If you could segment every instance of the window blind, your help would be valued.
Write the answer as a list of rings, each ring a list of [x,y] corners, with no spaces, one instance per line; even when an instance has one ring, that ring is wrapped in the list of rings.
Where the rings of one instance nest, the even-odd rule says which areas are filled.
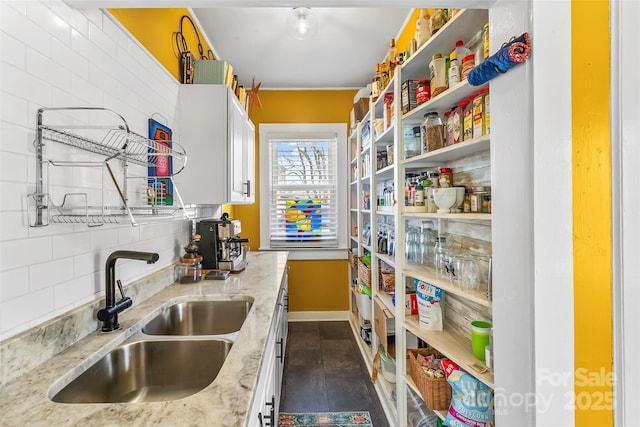
[[[270,238],[272,247],[338,247],[337,224],[338,213],[337,208],[337,138],[315,139],[269,139],[271,176],[270,225]]]

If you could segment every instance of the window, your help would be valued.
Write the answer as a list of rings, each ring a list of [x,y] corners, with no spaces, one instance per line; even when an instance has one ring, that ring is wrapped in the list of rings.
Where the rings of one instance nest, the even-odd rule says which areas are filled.
[[[311,250],[320,252],[330,249],[346,248],[346,171],[346,124],[261,124],[260,128],[261,212],[261,249]]]

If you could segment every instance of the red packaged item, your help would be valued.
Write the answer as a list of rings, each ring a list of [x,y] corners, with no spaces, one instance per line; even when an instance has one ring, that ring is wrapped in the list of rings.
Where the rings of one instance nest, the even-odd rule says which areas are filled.
[[[416,100],[417,104],[421,104],[430,100],[431,96],[430,79],[424,79],[418,81],[416,88]]]

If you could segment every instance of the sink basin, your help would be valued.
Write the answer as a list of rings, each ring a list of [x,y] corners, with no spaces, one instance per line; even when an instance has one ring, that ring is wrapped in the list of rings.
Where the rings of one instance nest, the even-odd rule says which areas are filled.
[[[51,398],[54,402],[65,403],[89,403],[150,402],[174,400],[189,396],[203,389],[213,382],[221,368],[232,344],[230,341],[222,339],[198,340],[177,339],[160,341],[162,340],[136,341],[122,344],[111,351]]]
[[[239,331],[251,308],[253,302],[246,300],[218,300],[216,301],[192,301],[175,304],[153,319],[143,327],[142,332],[148,335],[215,335],[226,334]]]

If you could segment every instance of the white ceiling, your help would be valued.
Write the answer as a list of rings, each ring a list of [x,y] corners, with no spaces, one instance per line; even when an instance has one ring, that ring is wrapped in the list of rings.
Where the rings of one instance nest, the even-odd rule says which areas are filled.
[[[354,88],[362,87],[369,83],[375,72],[375,64],[383,61],[389,46],[389,40],[396,37],[411,12],[410,8],[311,8],[318,18],[318,30],[312,38],[307,40],[297,40],[288,34],[286,24],[291,8],[281,7],[243,8],[194,8],[193,12],[208,41],[212,44],[217,57],[232,64],[241,84],[250,87],[252,78],[262,83],[261,89]]]

